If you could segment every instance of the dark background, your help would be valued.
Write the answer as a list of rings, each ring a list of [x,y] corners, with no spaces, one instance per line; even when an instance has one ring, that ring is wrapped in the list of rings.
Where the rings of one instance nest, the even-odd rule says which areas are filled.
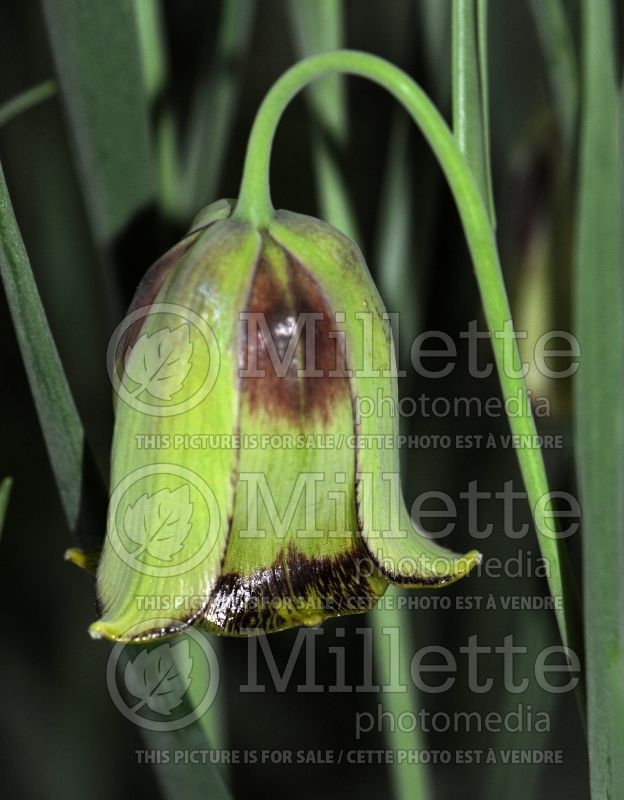
[[[94,614],[93,581],[62,559],[70,540],[5,301],[2,294],[2,442],[0,473],[15,479],[1,546],[0,571],[2,645],[2,750],[4,795],[23,798],[153,798],[159,791],[152,768],[137,764],[135,750],[145,747],[139,732],[119,714],[108,696],[105,679],[108,644],[91,642],[85,631]],[[98,463],[105,474],[112,429],[111,391],[105,365],[106,344],[116,322],[109,314],[61,104],[55,97],[0,129],[0,154],[17,217],[59,351]],[[547,219],[559,166],[557,136],[542,57],[527,3],[498,1],[491,4],[490,39],[492,141],[499,242],[512,296],[517,303],[533,239]],[[409,328],[443,330],[456,339],[460,358],[449,379],[429,383],[411,372],[399,383],[402,395],[498,396],[497,380],[476,381],[467,374],[459,332],[473,319],[481,320],[479,298],[454,205],[421,138],[410,128],[408,168],[413,187],[414,220],[409,232],[413,279]],[[482,662],[496,685],[488,695],[472,695],[460,673],[453,690],[423,699],[430,711],[498,710],[520,702],[551,714],[551,734],[439,733],[426,738],[429,749],[554,748],[564,752],[561,766],[439,766],[430,770],[435,798],[501,797],[525,787],[525,797],[587,798],[586,756],[573,695],[546,696],[533,681],[520,701],[505,695],[500,656]],[[378,749],[390,746],[378,732],[355,742],[355,713],[378,708],[379,696],[368,694],[303,694],[296,691],[299,662],[287,693],[276,693],[265,666],[267,694],[243,695],[237,688],[246,680],[247,642],[229,639],[218,644],[223,682],[220,696],[225,722],[221,745],[235,748]],[[438,46],[427,39],[422,22],[422,4],[405,0],[352,0],[346,3],[346,45],[384,56],[411,72],[450,118],[450,27]],[[348,83],[349,147],[334,152],[356,210],[362,248],[375,277],[384,269],[374,259],[391,130],[402,113],[377,87],[352,78]],[[236,197],[248,131],[263,93],[297,57],[283,0],[259,0],[247,56],[230,68],[242,71],[242,91],[216,197]],[[452,547],[460,552],[474,546],[463,522],[460,494],[476,478],[481,491],[500,491],[509,478],[522,489],[513,450],[409,450],[404,461],[407,500],[430,488],[450,493],[461,514]],[[439,611],[404,615],[416,649],[432,643],[447,646],[463,664],[458,648],[475,632],[480,643],[497,646],[508,633],[531,650],[522,672],[531,678],[535,651],[558,640],[552,612]],[[323,797],[390,796],[390,775],[384,766],[249,767],[231,768],[228,777],[236,797]],[[38,2],[0,4],[0,101],[55,74]],[[319,216],[311,155],[309,108],[298,97],[287,112],[277,138],[271,174],[275,206]],[[219,2],[165,2],[172,69],[170,95],[183,122],[203,51],[212,47]],[[114,243],[114,278],[125,304],[148,265],[180,236],[185,227],[164,219],[148,207]],[[361,679],[362,640],[355,629],[367,624],[363,616],[327,623],[317,648],[317,680],[324,685],[332,684],[336,628],[347,628],[349,681]],[[574,491],[570,462],[568,386],[552,397],[552,414],[539,427],[564,435],[565,448],[546,453],[552,488]],[[487,557],[506,558],[521,550],[533,564],[539,552],[533,535],[517,542],[504,535],[500,502],[482,502],[480,523],[493,522],[495,533],[479,545]],[[451,595],[539,595],[547,592],[546,582],[526,576],[512,580],[473,576],[448,590]],[[406,419],[405,430],[411,433],[506,433],[505,419]],[[297,633],[291,630],[269,639],[276,661],[283,671]],[[557,314],[567,315],[566,279],[557,282]],[[564,248],[558,270],[570,274]],[[518,505],[519,518],[529,519],[528,508]],[[407,341],[400,358],[408,366]]]

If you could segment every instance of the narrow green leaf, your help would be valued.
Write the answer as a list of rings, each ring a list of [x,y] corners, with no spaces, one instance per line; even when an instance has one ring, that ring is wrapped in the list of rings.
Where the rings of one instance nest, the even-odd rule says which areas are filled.
[[[492,190],[489,145],[489,125],[487,59],[487,0],[453,0],[453,54],[452,58],[453,116],[453,128],[460,148],[466,158],[485,199],[492,224],[496,224]]]
[[[105,496],[85,446],[84,433],[45,315],[11,205],[3,173],[0,166],[0,270],[23,359],[69,527],[83,546],[89,548],[101,542],[105,515]],[[195,798],[203,793],[216,798],[228,798],[229,794],[216,767],[192,765],[159,765],[156,770],[168,798]],[[185,729],[167,734],[143,731],[147,744],[155,749],[209,749],[204,719],[195,722]],[[0,530],[10,487],[10,480],[6,479],[0,487]]]
[[[451,24],[451,2],[436,0],[416,0],[418,20],[422,28],[421,43],[429,73],[429,79],[434,87],[434,95],[440,108],[447,108],[451,92],[450,69],[449,70],[451,48],[449,32]]]
[[[403,104],[427,139],[448,182],[459,211],[475,271],[486,320],[493,337],[491,341],[503,394],[507,402],[526,398],[527,389],[523,374],[495,237],[483,198],[472,172],[455,139],[439,112],[424,92],[406,73],[382,58],[358,51],[344,50],[310,57],[291,68],[273,87],[263,102],[252,128],[235,216],[250,220],[259,225],[271,219],[272,209],[268,181],[271,147],[276,126],[286,105],[296,92],[312,80],[333,71],[346,72],[368,78],[386,89]],[[558,598],[555,611],[564,645],[580,649],[580,629],[573,588],[565,549],[552,524],[551,496],[542,452],[532,411],[523,407],[520,414],[509,415],[508,420],[512,432],[523,444],[516,451],[531,507],[540,549],[550,568],[549,585],[553,597]]]
[[[422,753],[427,748],[416,725],[412,731],[395,723],[405,715],[409,716],[418,714],[420,704],[416,690],[410,676],[410,660],[415,649],[410,627],[413,622],[412,613],[408,608],[399,608],[398,597],[405,592],[391,585],[377,607],[369,616],[375,635],[375,667],[379,684],[382,688],[383,709],[395,722],[394,730],[388,738],[388,744],[394,751]],[[392,796],[401,800],[426,800],[432,796],[431,785],[428,768],[424,764],[405,762],[393,764],[390,773],[393,790]],[[399,691],[399,685],[408,688],[405,692]]]
[[[160,0],[133,0],[133,5],[136,21],[138,38],[145,90],[148,100],[152,104],[159,99],[166,87],[168,72],[168,63],[164,31],[164,22],[162,16],[162,6]]]
[[[381,196],[375,262],[382,267],[379,280],[381,293],[387,307],[392,310],[398,309],[404,305],[405,292],[415,279],[412,261],[410,257],[411,246],[410,235],[414,214],[408,159],[408,128],[409,120],[402,114],[395,117],[391,130],[385,172],[385,178]],[[403,308],[405,315],[411,317],[417,309]],[[409,342],[414,339],[408,336]]]
[[[495,218],[488,160],[487,145],[490,135],[484,131],[489,119],[486,110],[488,79],[480,71],[487,68],[487,59],[479,54],[479,45],[485,42],[487,0],[454,0],[453,11],[453,107],[454,133],[460,150],[465,157],[488,210],[494,238]],[[521,447],[516,452],[531,505],[540,549],[550,566],[549,586],[552,596],[561,598],[561,605],[556,608],[558,623],[564,645],[580,650],[582,645],[576,592],[571,580],[571,573],[565,548],[548,522],[548,510],[544,504],[544,498],[550,497],[543,456],[539,447]],[[480,287],[487,317],[488,306],[495,294]],[[532,414],[526,421],[526,433],[537,434]],[[499,377],[504,390],[511,377],[503,371]],[[510,425],[516,434],[519,421],[509,417]],[[519,363],[518,350],[514,348],[515,370]],[[482,16],[481,22],[476,19],[477,11]],[[523,381],[522,392],[527,392]]]
[[[228,707],[226,701],[226,692],[218,691],[208,711],[199,718],[197,722],[203,733],[205,741],[204,748],[209,747],[218,750],[223,750],[227,748],[227,735]],[[226,780],[231,772],[227,764],[212,764],[212,771],[218,773],[211,777],[211,781],[220,787],[222,794],[214,797],[229,797],[226,787]],[[221,637],[213,636],[201,629],[200,634],[210,640],[210,645],[219,663],[222,657],[224,643]],[[191,686],[191,696],[196,707],[201,701],[201,697],[195,697],[194,693],[197,682]],[[207,672],[205,661],[202,665],[195,665],[194,670],[202,669],[207,681],[211,676]]]
[[[441,182],[438,177],[436,165],[429,158],[418,162],[417,183],[413,181],[413,165],[410,156],[410,122],[402,109],[396,109],[391,124],[375,234],[373,263],[377,265],[379,290],[389,311],[398,313],[398,331],[397,356],[400,364],[408,364],[410,346],[422,329],[422,306],[420,296],[425,266],[429,256]],[[406,26],[399,50],[401,61],[410,61],[409,51],[417,52],[424,48],[440,95],[444,94],[439,69],[444,42],[448,43],[448,28],[450,24],[450,4],[419,0],[415,19],[420,30],[417,37],[410,26]],[[450,73],[446,62],[446,79]]]
[[[159,203],[164,215],[185,225],[198,209],[215,199],[225,159],[241,84],[241,68],[251,33],[255,10],[255,0],[223,0],[214,51],[206,49],[201,61],[186,128],[188,132],[182,141],[178,124],[167,93],[169,67],[161,1],[157,0],[134,0],[137,18],[145,87],[155,121],[155,141]]]
[[[206,679],[215,679],[209,673],[206,662],[193,658],[192,679],[184,700],[185,713],[196,716],[191,723],[179,729],[168,732],[142,729],[143,737],[149,749],[182,753],[207,753],[215,747],[220,748],[225,745],[217,743],[213,736],[215,732],[215,720],[219,715],[219,711],[214,702],[204,714],[198,717],[195,711],[202,701],[201,692],[195,688],[204,685]],[[196,800],[200,798],[210,798],[210,800],[230,800],[232,796],[225,781],[221,767],[214,763],[176,763],[172,760],[168,763],[156,764],[155,769],[161,789],[168,800]],[[216,652],[216,637],[210,637],[210,647]],[[216,733],[220,736],[220,725],[217,725]],[[198,631],[199,635],[209,637],[202,631]]]
[[[619,128],[620,137],[619,144],[619,150],[620,156],[619,158],[620,192],[621,231],[622,229],[624,232],[624,78],[623,78],[620,90],[620,105]]]
[[[391,129],[375,239],[374,262],[379,268],[378,285],[388,311],[399,314],[398,358],[401,364],[410,354],[404,348],[409,348],[421,329],[421,306],[418,299],[422,273],[421,265],[427,248],[435,206],[435,197],[434,177],[431,162],[423,164],[419,177],[419,190],[427,200],[420,205],[416,214],[408,154],[409,128],[410,121],[402,113],[396,115]]]
[[[550,721],[557,718],[562,696],[539,686],[535,673],[535,665],[540,653],[553,644],[552,622],[545,613],[520,611],[512,614],[505,612],[504,623],[501,618],[501,636],[513,631],[514,641],[521,643],[525,651],[518,655],[517,669],[519,674],[529,676],[527,688],[521,695],[523,709],[531,709],[534,722],[545,717]],[[539,792],[541,774],[550,767],[537,763],[523,767],[519,781],[519,766],[498,758],[496,763],[487,765],[486,779],[479,795],[480,800],[528,800],[542,796]],[[544,730],[538,725],[517,728],[507,723],[495,735],[492,744],[499,753],[512,752],[545,752],[562,744],[557,739],[557,730]],[[509,715],[517,711],[520,697],[497,685],[492,709],[503,719],[509,719]]]
[[[331,76],[323,79],[309,89],[307,95],[313,120],[313,156],[322,218],[352,238],[357,238],[356,222],[353,207],[348,196],[344,179],[336,162],[334,152],[343,149],[347,144],[348,128],[346,93],[344,79],[340,76]],[[292,28],[299,56],[303,58],[318,53],[340,49],[344,45],[343,0],[288,0]]]
[[[215,765],[198,763],[192,764],[170,762],[166,764],[156,764],[155,769],[159,784],[166,800],[199,800],[204,797],[213,800],[230,800],[233,796],[228,789],[219,771]],[[148,749],[172,753],[207,753],[211,748],[204,731],[198,721],[180,730],[169,732],[160,732],[142,731],[143,737]]]
[[[12,487],[12,478],[8,477],[3,479],[0,485],[0,535],[2,534]]]
[[[489,101],[490,93],[489,70],[489,0],[477,0],[477,38],[479,61],[479,71],[481,95],[481,105],[483,136],[485,183],[487,193],[486,197],[490,216],[494,227],[496,227],[496,218],[491,161],[490,114]]]
[[[530,5],[543,51],[563,142],[569,153],[574,143],[578,106],[578,67],[572,35],[563,0],[530,0]]]
[[[224,0],[221,13],[215,50],[206,60],[200,71],[191,107],[187,136],[182,149],[182,191],[180,199],[179,214],[186,221],[201,207],[215,200],[219,181],[224,164],[241,84],[241,69],[251,32],[256,6],[255,0]]]
[[[0,271],[26,371],[37,410],[68,524],[73,533],[79,532],[83,544],[94,544],[102,539],[103,532],[104,500],[101,487],[86,447],[82,425],[65,376],[56,347],[53,342],[25,249],[13,212],[3,172],[0,165]]]
[[[408,120],[404,114],[396,115],[391,132],[376,235],[375,262],[379,267],[379,289],[389,310],[398,314],[400,335],[399,344],[413,342],[420,328],[421,312],[417,289],[419,270],[414,270],[414,255],[413,248],[414,206],[408,159]],[[381,686],[388,686],[397,670],[402,684],[409,688],[404,694],[387,688],[382,695],[383,708],[395,721],[404,713],[416,715],[421,704],[417,691],[409,677],[410,658],[415,649],[410,627],[413,621],[408,610],[399,606],[397,602],[400,591],[391,586],[377,608],[369,616],[375,635],[375,660],[377,673]],[[424,764],[404,764],[393,764],[390,775],[394,791],[393,796],[401,800],[425,800],[432,796],[428,767]],[[426,747],[418,729],[403,731],[398,725],[388,737],[388,746],[396,750],[423,751]],[[397,631],[399,650],[396,665],[389,662],[397,649],[391,645],[392,631]],[[426,225],[430,209],[428,203],[417,223]],[[432,171],[427,169],[423,185],[427,185]]]
[[[108,245],[153,198],[153,180],[146,92],[144,88],[136,21],[133,7],[129,0],[110,0],[98,3],[85,3],[80,0],[43,0],[43,6],[63,100],[77,151],[84,192],[95,236],[100,245]]]
[[[56,81],[49,80],[28,89],[3,104],[0,108],[0,128],[25,111],[37,105],[43,101],[53,96],[57,90]]]
[[[25,363],[65,510],[72,530],[77,526],[80,530],[82,544],[99,541],[102,529],[104,496],[98,493],[97,506],[93,508],[94,524],[87,530],[83,527],[90,512],[90,502],[84,498],[83,483],[84,434],[47,323],[21,238],[14,218],[3,177],[0,172],[0,266]],[[185,765],[158,765],[157,774],[167,797],[192,798],[206,795],[217,798],[226,798],[230,796],[217,769],[199,765],[192,767]],[[182,731],[169,734],[144,733],[147,743],[155,748],[206,750],[209,746],[203,722],[198,721]],[[3,107],[5,121],[51,93],[48,86],[41,86]],[[0,488],[0,528],[11,482],[5,479]],[[107,180],[112,176],[105,174],[103,178]],[[148,80],[155,81],[154,74]]]
[[[587,0],[582,4],[583,88],[583,112],[581,116],[577,262],[575,296],[576,333],[582,349],[582,362],[576,378],[576,401],[575,412],[578,473],[583,513],[584,597],[590,779],[593,798],[624,797],[624,613],[624,594],[622,579],[624,572],[624,407],[621,400],[624,381],[624,253],[621,225],[621,152],[620,115],[613,32],[615,25],[609,0]]]
[[[162,4],[160,0],[133,0],[136,17],[144,84],[154,129],[153,133],[155,146],[158,200],[164,216],[174,219],[178,217],[178,209],[184,195],[182,184],[179,135],[177,124],[168,93],[169,63],[164,25]],[[184,217],[186,211],[179,214],[183,223],[189,222]],[[187,213],[194,213],[193,208]]]
[[[378,269],[378,286],[387,308],[398,315],[395,330],[400,335],[396,343],[399,362],[406,354],[402,345],[410,346],[420,330],[421,308],[418,288],[422,271],[414,267],[423,248],[414,251],[415,243],[414,227],[422,235],[429,231],[434,206],[429,193],[432,170],[428,161],[419,177],[421,190],[428,199],[416,216],[409,158],[409,120],[401,109],[397,109],[392,120],[375,234],[374,262]],[[411,657],[416,648],[413,633],[413,616],[408,608],[399,605],[398,599],[401,593],[392,585],[369,617],[374,634],[376,677],[382,687],[383,712],[396,721],[402,714],[417,715],[421,705],[421,698],[409,675]],[[432,796],[431,778],[427,764],[392,764],[390,779],[393,790],[392,796],[400,800],[426,800]],[[426,749],[426,743],[417,727],[412,731],[397,727],[386,735],[387,746],[397,751],[421,752]],[[413,45],[413,37],[408,29],[402,48],[404,52]],[[391,684],[398,677],[400,684],[408,688],[406,692],[401,692]]]

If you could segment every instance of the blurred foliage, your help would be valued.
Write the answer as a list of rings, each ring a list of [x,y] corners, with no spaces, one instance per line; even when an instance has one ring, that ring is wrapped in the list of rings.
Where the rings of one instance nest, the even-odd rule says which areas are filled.
[[[104,362],[108,336],[148,265],[180,236],[199,203],[236,194],[250,125],[262,96],[274,80],[304,52],[331,48],[337,42],[386,57],[412,74],[452,121],[451,0],[322,0],[330,20],[291,0],[178,2],[144,0],[112,2],[31,0],[0,5],[0,107],[31,87],[56,78],[61,94],[9,120],[0,129],[0,160],[38,289],[95,461],[106,474],[112,426],[111,391]],[[3,732],[3,788],[7,797],[122,798],[193,796],[173,771],[159,785],[156,770],[138,763],[134,752],[148,746],[109,699],[105,677],[108,649],[85,636],[94,606],[92,581],[61,559],[70,540],[4,294],[1,295],[4,377],[1,474],[15,479],[7,508],[5,481],[0,496],[6,517],[1,544]],[[480,302],[455,207],[428,150],[400,110],[378,89],[362,81],[337,81],[292,104],[278,132],[271,176],[276,206],[314,215],[341,214],[358,237],[390,312],[397,312],[402,397],[499,397],[497,378],[475,379],[464,366],[466,351],[458,334],[481,317]],[[433,643],[447,647],[462,665],[461,647],[475,634],[482,646],[497,647],[510,634],[528,650],[518,668],[530,683],[519,699],[501,689],[501,656],[483,657],[484,673],[495,678],[493,691],[476,695],[460,676],[451,690],[420,698],[427,712],[512,712],[519,703],[551,715],[551,732],[434,731],[421,737],[429,750],[560,749],[563,765],[447,764],[429,770],[430,798],[588,798],[589,788],[586,744],[573,695],[550,695],[538,685],[531,670],[540,648],[559,642],[553,615],[549,611],[460,610],[460,598],[543,597],[547,583],[534,575],[539,552],[533,531],[519,541],[503,528],[503,504],[493,496],[509,479],[522,486],[512,448],[484,450],[409,449],[404,454],[406,500],[429,490],[447,492],[469,527],[462,495],[474,480],[491,498],[480,501],[478,523],[495,531],[480,543],[487,558],[517,558],[525,573],[517,577],[476,577],[447,589],[451,609],[419,609],[401,615],[410,651]],[[515,315],[535,339],[543,329],[570,329],[575,224],[577,111],[583,120],[581,0],[537,2],[490,3],[488,43],[491,163],[499,242]],[[245,694],[248,642],[220,641],[221,676],[220,711],[213,734],[225,748],[378,750],[388,746],[381,730],[356,739],[355,714],[377,712],[379,697],[365,693],[300,693],[304,664],[297,661],[287,693],[276,692],[266,664],[258,664],[266,693]],[[267,764],[232,767],[226,777],[236,798],[389,796],[392,778],[387,767]],[[577,491],[571,434],[573,401],[570,381],[532,387],[551,400],[551,416],[539,421],[540,432],[563,434],[563,448],[545,451],[552,490]],[[365,640],[357,629],[370,625],[363,616],[327,623],[316,641],[316,680],[324,686],[335,682],[335,647],[346,647],[348,684],[363,681]],[[411,341],[420,330],[444,330],[458,343],[458,366],[443,380],[428,380],[408,368]],[[581,318],[582,332],[604,347],[602,305],[609,302],[608,285],[595,282],[593,262],[611,259],[614,247],[584,228],[582,286],[596,289],[592,317]],[[409,417],[402,420],[405,433],[423,435],[480,435],[508,433],[504,417]],[[601,132],[585,126],[585,208],[604,199],[602,186],[589,181],[590,138]],[[298,633],[292,630],[268,639],[278,668],[284,671]],[[577,577],[582,573],[579,535],[566,543]],[[333,102],[337,118],[319,119],[314,106]],[[457,551],[473,545],[466,530],[452,537]],[[516,528],[530,519],[528,506],[517,504]],[[611,469],[594,454],[595,482]],[[621,404],[621,389],[613,374],[608,397]],[[622,490],[611,482],[610,509],[616,508]],[[590,372],[596,385],[604,374],[599,360]],[[590,578],[607,609],[610,595]],[[612,320],[610,343],[624,346]],[[597,554],[608,563],[612,539]],[[607,257],[592,252],[591,243],[609,249]],[[595,205],[596,224],[609,224]],[[613,116],[617,93],[615,85],[609,97]],[[609,176],[617,184],[617,158]],[[577,310],[586,296],[577,288]]]

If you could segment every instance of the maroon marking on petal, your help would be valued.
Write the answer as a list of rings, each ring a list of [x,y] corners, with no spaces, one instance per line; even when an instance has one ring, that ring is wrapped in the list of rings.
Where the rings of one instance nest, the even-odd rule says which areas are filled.
[[[246,575],[231,571],[220,575],[204,612],[204,620],[209,629],[222,635],[234,636],[247,635],[252,632],[274,632],[302,624],[310,613],[318,614],[320,619],[368,611],[376,604],[387,585],[378,572],[362,572],[360,565],[363,556],[362,549],[356,540],[351,548],[333,556],[312,558],[297,551],[295,543],[290,542],[286,552],[280,552],[269,566]]]
[[[299,415],[300,397],[297,375],[298,364],[298,351],[294,353],[290,363],[284,363],[284,373],[278,364],[274,363],[276,356],[281,360],[285,359],[296,315],[284,289],[274,274],[268,261],[262,257],[258,263],[253,279],[246,311],[250,316],[242,321],[242,329],[240,362],[242,379],[242,390],[246,395],[252,409],[262,408],[269,409],[274,408]],[[272,360],[271,344],[275,348]]]
[[[276,412],[293,420],[302,420],[311,416],[319,416],[327,423],[335,404],[351,398],[349,379],[347,375],[343,337],[337,326],[334,313],[315,279],[305,266],[287,253],[287,287],[280,283],[268,259],[260,258],[253,280],[247,310],[249,317],[243,321],[240,365],[243,391],[252,411],[261,410]]]

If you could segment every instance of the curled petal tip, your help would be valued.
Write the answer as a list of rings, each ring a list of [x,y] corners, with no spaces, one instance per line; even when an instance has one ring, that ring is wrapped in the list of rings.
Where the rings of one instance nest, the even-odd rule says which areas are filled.
[[[122,633],[113,625],[102,620],[98,620],[89,625],[88,632],[92,639],[97,640],[105,639],[109,641],[117,642],[126,640]]]
[[[97,627],[97,622],[89,627],[88,632],[91,638],[95,640],[103,639],[103,635]]]
[[[458,577],[462,577],[470,573],[474,567],[478,566],[482,563],[483,557],[482,553],[476,550],[471,550],[459,561],[462,562],[461,573]]]

